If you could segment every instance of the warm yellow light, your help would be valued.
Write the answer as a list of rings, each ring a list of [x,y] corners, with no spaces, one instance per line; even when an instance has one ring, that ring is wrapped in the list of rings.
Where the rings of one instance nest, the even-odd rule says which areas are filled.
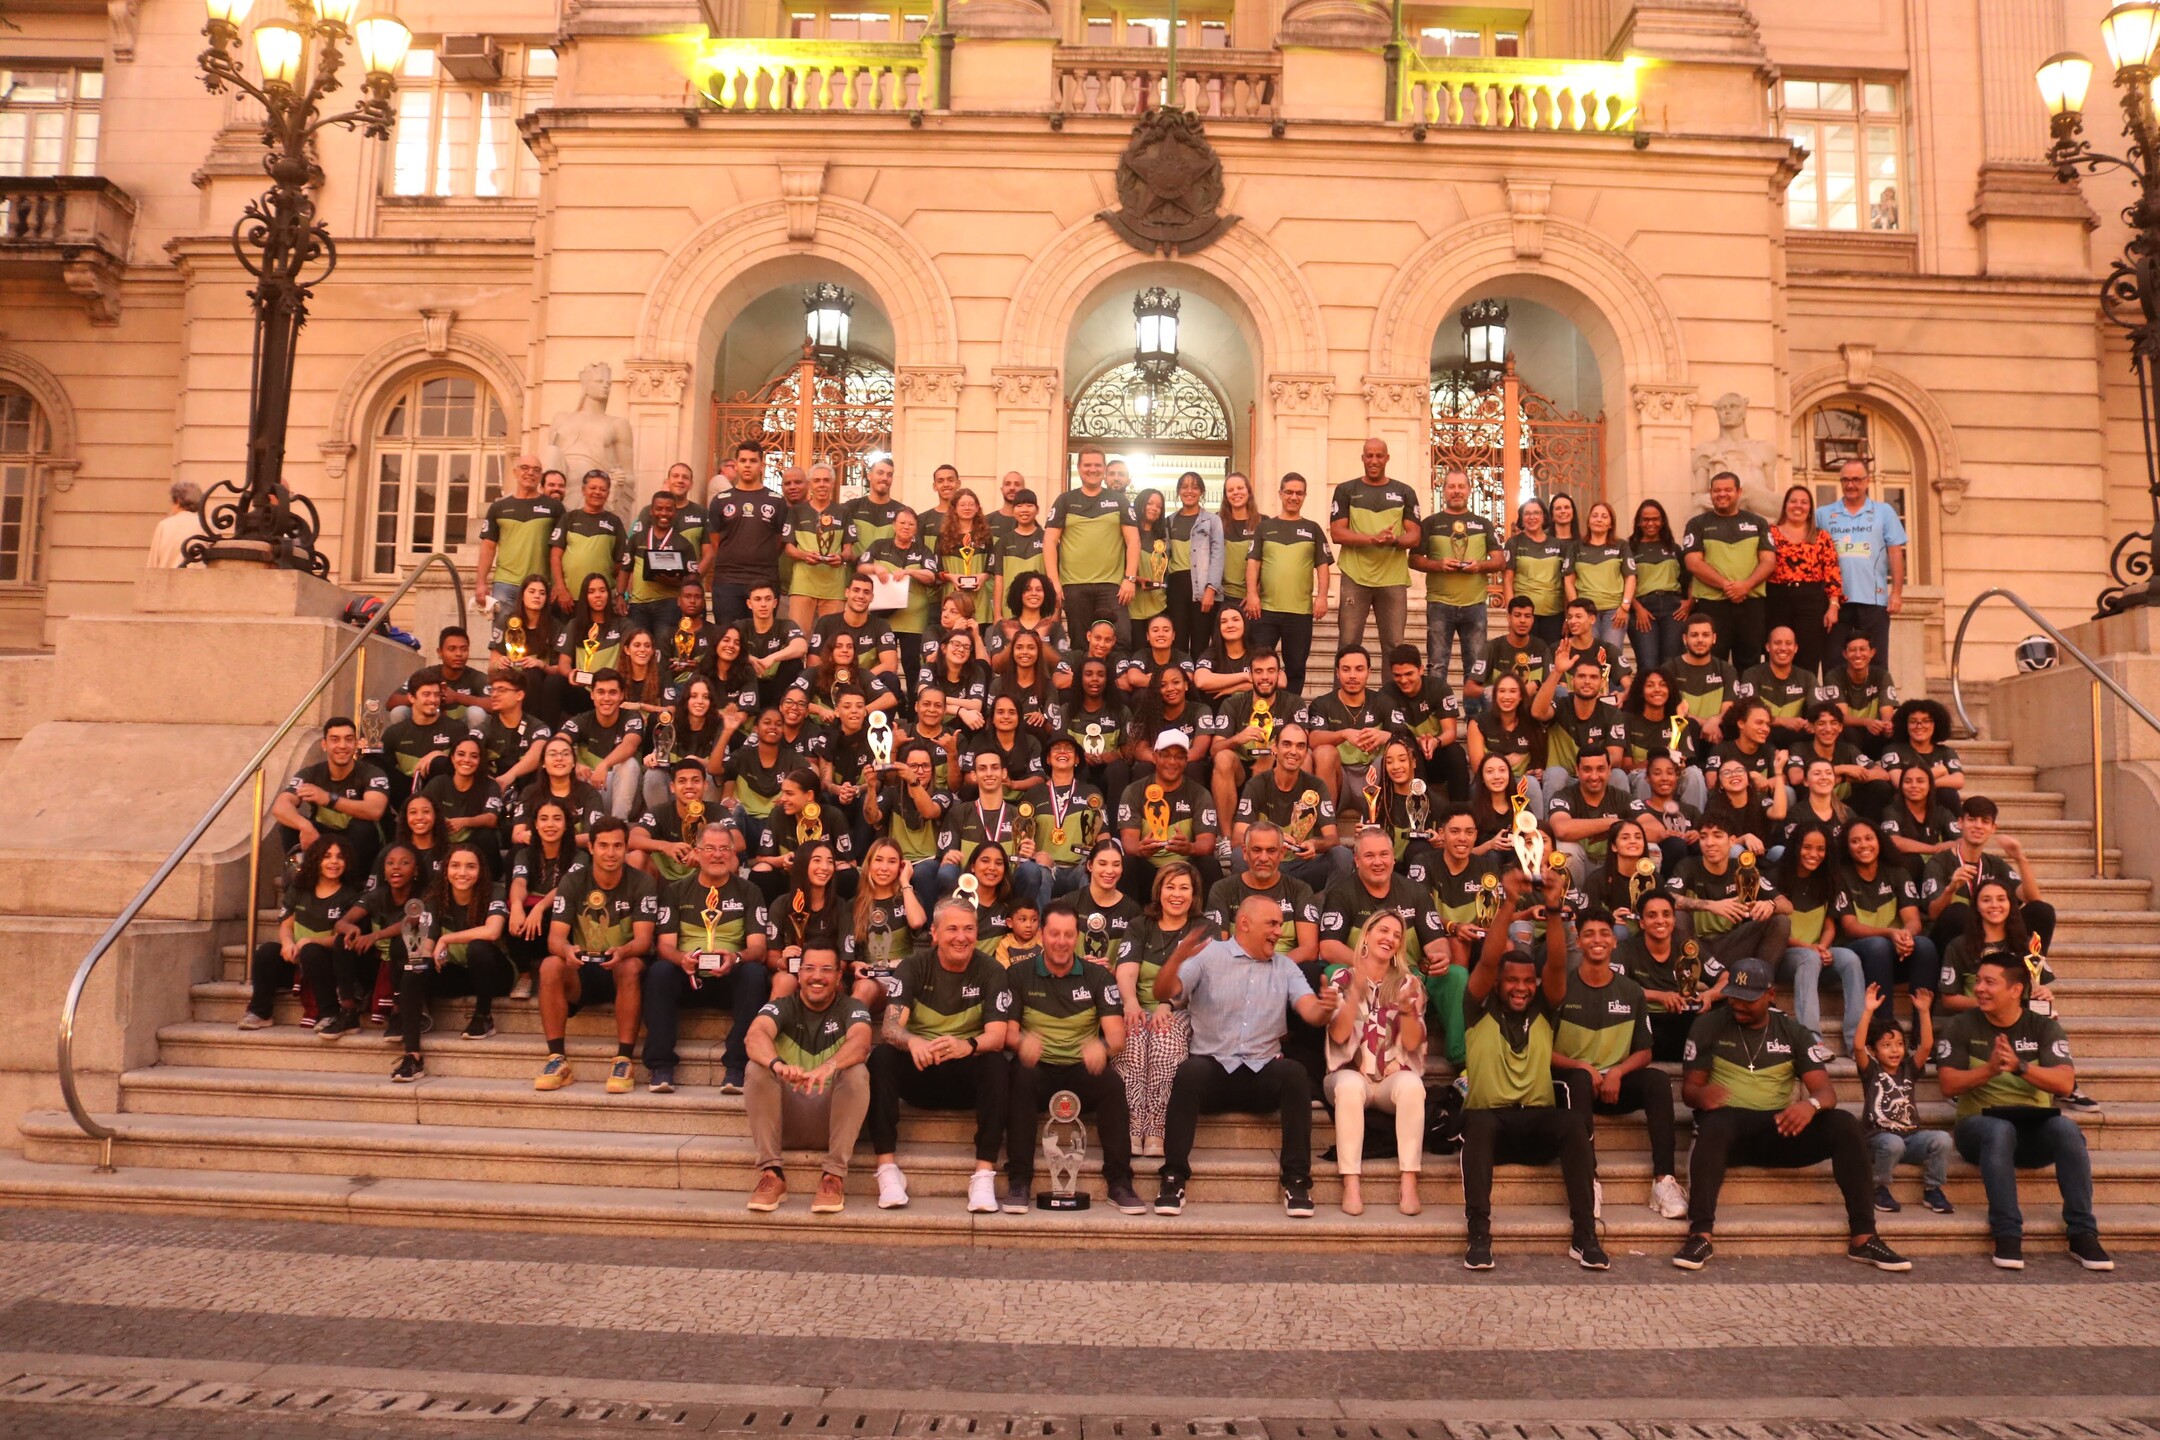
[[[263,78],[266,84],[292,87],[299,72],[305,42],[302,33],[295,27],[283,22],[267,21],[255,26],[254,39]]]
[[[314,9],[319,19],[349,30],[355,14],[359,8],[360,0],[314,0]]]
[[[2101,21],[2100,28],[2110,59],[2118,73],[2126,68],[2148,66],[2153,58],[2156,42],[2160,42],[2160,0],[2129,0],[2115,6]]]
[[[254,0],[206,0],[206,7],[210,21],[228,23],[236,27],[243,24]]]
[[[392,15],[371,15],[355,26],[355,40],[364,69],[369,75],[395,75],[404,62],[412,38],[410,30]]]
[[[2036,80],[2051,118],[2082,112],[2093,71],[2092,61],[2071,51],[2051,56],[2036,70]]]

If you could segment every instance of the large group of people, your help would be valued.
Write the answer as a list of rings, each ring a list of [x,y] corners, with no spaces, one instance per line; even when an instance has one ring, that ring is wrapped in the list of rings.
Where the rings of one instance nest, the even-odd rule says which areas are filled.
[[[335,720],[273,807],[288,856],[280,932],[256,949],[245,1029],[267,1026],[288,991],[325,1042],[382,1024],[400,1083],[424,1077],[432,999],[472,997],[466,1039],[486,1040],[504,996],[537,998],[540,1091],[575,1084],[567,1022],[582,1007],[613,1011],[607,1093],[675,1091],[685,1008],[731,1012],[714,1079],[745,1099],[757,1169],[752,1210],[785,1204],[784,1145],[824,1151],[813,1212],[836,1211],[866,1123],[881,1207],[909,1203],[899,1105],[975,1114],[970,1212],[1029,1210],[1044,1105],[1067,1091],[1095,1121],[1108,1202],[1129,1214],[1184,1209],[1199,1117],[1221,1110],[1279,1116],[1282,1204],[1313,1214],[1312,1107],[1330,1109],[1343,1213],[1362,1214],[1364,1160],[1393,1149],[1403,1213],[1417,1214],[1427,1144],[1460,1145],[1470,1267],[1491,1266],[1494,1165],[1559,1164],[1579,1264],[1602,1270],[1597,1121],[1640,1112],[1648,1125],[1652,1210],[1687,1225],[1676,1266],[1706,1262],[1728,1167],[1832,1165],[1856,1261],[1908,1269],[1875,1229],[1906,1163],[1939,1213],[1951,1149],[1980,1167],[1998,1265],[2022,1264],[2018,1169],[2054,1166],[2073,1255],[2105,1269],[2076,1107],[2085,1106],[2050,988],[2054,910],[1992,802],[1969,787],[1941,704],[1899,692],[1885,664],[1904,581],[1904,532],[1856,462],[1827,506],[1796,485],[1775,520],[1746,512],[1729,474],[1683,527],[1648,499],[1624,531],[1608,504],[1526,499],[1506,526],[1474,510],[1469,476],[1448,471],[1428,511],[1373,439],[1318,521],[1294,473],[1268,516],[1245,475],[1144,489],[1093,446],[1076,454],[1077,483],[1046,504],[1013,472],[989,503],[944,464],[921,511],[895,500],[889,459],[843,504],[830,466],[767,477],[767,456],[744,443],[701,499],[684,464],[629,525],[612,511],[606,472],[569,480],[526,458],[486,516],[474,592],[486,637],[450,627],[382,709]],[[1912,1097],[1929,1062],[1958,1113],[1952,1132],[1928,1130]],[[1825,1066],[1842,1049],[1861,1070],[1864,1105],[1840,1109]],[[1310,677],[1314,620],[1341,614],[1332,673]],[[1408,636],[1410,572],[1425,575],[1427,646]],[[1153,1202],[1136,1191],[1135,1157],[1160,1158]],[[1842,1025],[1823,1034],[1824,980],[1842,991]],[[1674,1095],[1695,1118],[1683,1171]]]

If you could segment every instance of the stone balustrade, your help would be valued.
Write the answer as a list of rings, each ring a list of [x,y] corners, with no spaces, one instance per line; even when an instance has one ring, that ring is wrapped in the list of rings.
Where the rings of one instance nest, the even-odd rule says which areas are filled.
[[[1166,97],[1166,51],[1132,47],[1068,47],[1059,47],[1054,61],[1055,109],[1061,114],[1130,116],[1169,102],[1211,119],[1275,119],[1280,112],[1282,92],[1281,56],[1273,51],[1204,50],[1179,52],[1176,97]]]
[[[1554,132],[1617,132],[1632,130],[1637,109],[1637,66],[1629,62],[1592,62],[1531,59],[1444,59],[1405,54],[1399,90],[1400,119],[1416,125],[1474,129],[1515,129]]]
[[[12,251],[48,249],[55,251],[90,246],[116,258],[125,258],[136,209],[134,201],[121,187],[102,177],[55,177],[0,178],[0,246]]]
[[[701,47],[698,63],[699,88],[714,105],[726,111],[906,114],[936,107],[936,83],[929,45],[918,43],[840,42],[816,40],[714,40]]]

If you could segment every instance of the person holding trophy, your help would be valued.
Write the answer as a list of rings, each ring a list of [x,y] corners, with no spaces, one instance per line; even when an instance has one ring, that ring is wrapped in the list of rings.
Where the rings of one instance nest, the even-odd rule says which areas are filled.
[[[1612,963],[1616,972],[1625,974],[1644,991],[1654,1060],[1662,1065],[1677,1062],[1684,1052],[1687,1035],[1698,1015],[1720,996],[1724,971],[1724,963],[1707,954],[1700,942],[1684,936],[1673,897],[1660,887],[1644,890],[1638,903],[1639,927],[1636,934],[1620,943]]]
[[[609,1094],[628,1093],[633,1083],[632,1055],[639,1028],[644,958],[652,953],[659,901],[651,878],[627,865],[628,826],[610,814],[591,827],[589,867],[572,870],[557,891],[551,912],[548,956],[542,963],[537,993],[548,1055],[533,1087],[542,1091],[560,1090],[574,1081],[565,1039],[568,1017],[579,1008],[612,1000],[616,1012],[618,1045],[606,1085]]]
[[[1210,785],[1220,815],[1236,817],[1240,809],[1240,793],[1254,776],[1265,774],[1275,766],[1277,733],[1302,717],[1302,703],[1282,690],[1280,661],[1273,651],[1261,651],[1248,658],[1249,687],[1224,697],[1217,715],[1218,737],[1210,758]],[[1234,827],[1230,839],[1237,844]]]
[[[673,636],[684,611],[678,602],[684,584],[697,578],[702,561],[701,533],[684,527],[679,496],[665,488],[655,492],[645,514],[632,525],[617,568],[616,589],[626,598],[631,627],[644,630],[662,644]],[[696,631],[690,632],[693,650]]]
[[[1428,673],[1415,646],[1405,644],[1388,653],[1389,684],[1383,693],[1387,709],[1385,723],[1390,730],[1407,737],[1416,750],[1420,777],[1432,791],[1459,803],[1469,798],[1469,775],[1466,751],[1461,741],[1460,700],[1442,674]]]
[[[1082,889],[1088,883],[1082,860],[1104,823],[1104,795],[1081,777],[1079,769],[1080,745],[1069,733],[1061,732],[1050,739],[1046,758],[1048,777],[1044,788],[1034,799],[1035,863],[1048,875],[1050,899]]]
[[[1128,854],[1159,870],[1181,859],[1190,861],[1209,885],[1219,874],[1214,851],[1220,828],[1214,804],[1207,791],[1187,776],[1187,759],[1192,742],[1183,730],[1167,729],[1156,736],[1154,744],[1155,776],[1129,785],[1117,803],[1118,838]],[[1135,864],[1123,876],[1124,891],[1138,903],[1150,896],[1153,876],[1151,869]]]
[[[1338,837],[1336,808],[1333,793],[1306,765],[1311,752],[1309,729],[1300,721],[1286,721],[1276,729],[1269,766],[1259,767],[1240,792],[1232,818],[1233,874],[1243,862],[1247,829],[1258,821],[1267,821],[1281,829],[1284,847],[1282,861],[1284,873],[1318,892],[1351,873],[1351,853]]]
[[[1406,869],[1411,883],[1429,893],[1424,911],[1437,920],[1441,944],[1405,958],[1422,976],[1428,999],[1425,1012],[1428,1030],[1438,1029],[1440,1053],[1459,1068],[1465,1056],[1461,998],[1465,980],[1499,908],[1501,858],[1496,854],[1476,854],[1477,825],[1468,809],[1451,808],[1440,823],[1438,849],[1423,851]]]
[[[792,564],[792,579],[788,588],[788,618],[806,635],[815,629],[820,619],[838,612],[846,582],[852,571],[843,552],[846,535],[842,511],[835,503],[835,478],[831,466],[821,463],[809,468],[804,499],[790,508],[786,516],[782,552]]]
[[[676,1049],[680,1012],[686,1008],[727,1010],[734,1018],[721,1052],[721,1093],[740,1091],[748,1062],[745,1041],[750,1022],[769,997],[772,975],[766,963],[769,923],[765,898],[739,874],[737,855],[723,828],[709,825],[694,840],[695,871],[663,890],[656,917],[657,959],[644,970],[642,1004],[646,1036],[643,1052],[651,1094],[673,1093],[679,1060]]]
[[[652,875],[663,888],[688,877],[696,867],[696,845],[709,820],[704,791],[706,778],[703,762],[685,756],[674,761],[670,775],[670,792],[662,803],[642,809],[630,830],[630,863]]]
[[[970,618],[978,625],[993,624],[998,618],[999,593],[996,581],[994,537],[979,498],[972,489],[962,488],[955,493],[950,516],[942,523],[936,538],[936,551],[946,595],[963,603]]]

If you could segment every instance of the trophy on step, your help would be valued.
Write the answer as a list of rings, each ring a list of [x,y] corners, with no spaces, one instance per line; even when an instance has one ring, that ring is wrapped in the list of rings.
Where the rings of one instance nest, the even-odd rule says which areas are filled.
[[[1078,1189],[1086,1154],[1086,1132],[1080,1098],[1070,1090],[1059,1090],[1049,1099],[1042,1141],[1043,1156],[1050,1179],[1050,1190],[1036,1196],[1036,1205],[1045,1211],[1082,1212],[1090,1207],[1090,1196]]]

